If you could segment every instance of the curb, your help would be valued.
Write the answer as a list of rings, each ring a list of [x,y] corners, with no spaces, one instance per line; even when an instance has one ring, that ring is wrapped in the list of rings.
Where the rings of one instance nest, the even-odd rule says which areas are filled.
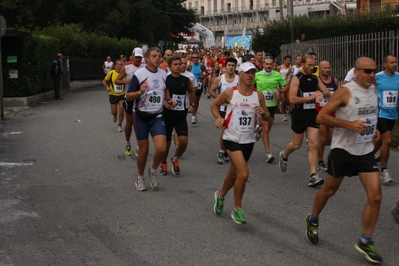
[[[3,104],[4,108],[10,109],[16,107],[26,107],[34,105],[47,99],[54,99],[54,91],[43,92],[43,93],[30,96],[26,97],[7,97],[3,98]],[[64,88],[61,89],[61,94],[73,92],[80,91],[84,89],[103,85],[102,84],[102,80],[93,80],[91,81],[72,81],[70,84],[70,89]]]

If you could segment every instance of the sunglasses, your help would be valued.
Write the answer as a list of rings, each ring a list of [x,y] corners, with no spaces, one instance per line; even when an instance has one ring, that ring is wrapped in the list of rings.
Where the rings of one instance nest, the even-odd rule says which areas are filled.
[[[194,59],[198,59],[200,57],[191,57]]]
[[[263,58],[265,59],[275,59],[271,56],[268,55]]]
[[[374,75],[377,71],[377,69],[368,69],[356,68],[356,70],[364,70],[362,71],[366,74],[369,74],[374,73]]]

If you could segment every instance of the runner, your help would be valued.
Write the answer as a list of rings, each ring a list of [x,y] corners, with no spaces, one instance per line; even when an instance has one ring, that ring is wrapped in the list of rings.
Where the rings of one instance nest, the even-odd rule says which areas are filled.
[[[171,99],[165,84],[166,72],[159,68],[161,57],[161,53],[160,49],[156,47],[152,47],[146,51],[145,58],[147,63],[146,67],[138,70],[134,73],[126,94],[126,100],[134,100],[134,111],[133,116],[136,134],[140,152],[137,159],[138,177],[135,183],[136,190],[141,191],[146,191],[144,176],[144,172],[149,151],[149,144],[148,135],[151,134],[155,149],[155,153],[153,157],[152,167],[148,169],[151,187],[157,190],[159,185],[158,174],[158,168],[166,151],[166,132],[164,123],[162,116],[164,105],[168,108],[172,108],[176,106],[176,102]]]
[[[136,47],[132,52],[132,57],[130,61],[122,68],[116,80],[115,79],[115,84],[120,85],[129,85],[134,73],[139,69],[145,67],[145,63],[142,63],[143,56],[143,52],[140,47]],[[131,139],[133,123],[133,101],[128,101],[126,99],[123,105],[125,109],[126,122],[124,130],[126,143],[125,150],[125,155],[130,156],[132,155],[131,146]],[[135,155],[138,156],[139,149],[137,145]]]
[[[192,112],[192,119],[191,124],[197,124],[198,122],[197,113],[199,105],[200,98],[203,91],[203,79],[209,76],[209,73],[207,69],[199,60],[199,53],[195,52],[192,55],[193,64],[189,65],[187,70],[193,73],[197,80],[198,85],[196,93],[195,106],[193,111]]]
[[[356,80],[351,82],[340,88],[335,92],[329,102],[320,112],[317,118],[317,122],[334,128],[334,132],[328,162],[328,172],[325,185],[319,191],[314,199],[312,212],[306,216],[306,237],[312,243],[318,243],[319,216],[330,197],[334,195],[339,188],[345,176],[353,176],[358,175],[361,183],[365,190],[368,199],[362,215],[363,223],[363,232],[358,242],[354,246],[356,251],[365,256],[366,260],[373,263],[382,263],[382,258],[378,254],[372,239],[372,234],[378,218],[382,196],[381,191],[381,183],[378,168],[374,159],[373,146],[372,140],[379,137],[378,129],[376,131],[377,120],[378,98],[373,84],[375,80],[376,64],[371,58],[363,57],[356,60],[355,67]],[[331,115],[335,111],[335,118]]]
[[[278,89],[287,85],[285,81],[279,72],[272,70],[274,61],[274,58],[270,55],[266,55],[264,61],[264,70],[256,73],[254,81],[254,84],[258,91],[260,91],[264,96],[266,105],[270,113],[270,118],[264,122],[260,120],[255,132],[255,139],[258,140],[262,137],[265,151],[266,158],[266,162],[269,163],[273,162],[274,158],[270,150],[270,141],[269,134],[273,124],[275,111],[277,103],[277,99],[280,93]]]
[[[321,172],[327,172],[327,167],[324,162],[324,150],[326,145],[330,145],[332,137],[333,132],[333,128],[322,124],[319,124],[319,131],[318,154],[318,160],[317,169]],[[322,61],[319,66],[320,68],[320,74],[319,78],[325,86],[330,90],[331,97],[338,87],[338,79],[334,78],[335,77],[330,76],[331,67],[329,61]],[[330,97],[325,97],[320,103],[316,104],[316,108],[320,111],[326,104],[329,101]]]
[[[172,172],[176,175],[180,175],[179,157],[183,155],[187,147],[188,141],[188,129],[186,117],[187,117],[187,110],[193,108],[195,97],[195,93],[190,80],[188,77],[181,75],[181,58],[174,56],[168,59],[168,65],[170,72],[166,79],[166,86],[171,97],[176,103],[176,107],[169,109],[165,109],[163,115],[163,119],[165,123],[166,133],[166,151],[162,159],[160,170],[161,175],[167,175],[167,159],[171,142],[171,137],[174,129],[178,138],[178,145],[174,154],[171,159],[172,167]],[[187,102],[191,102],[188,106]]]
[[[207,98],[210,99],[209,88],[210,88],[214,72],[214,62],[210,54],[210,51],[205,52],[205,56],[202,63],[207,68],[209,75],[208,77],[204,78],[204,93],[207,94]]]
[[[247,163],[251,155],[253,149],[254,143],[255,120],[257,116],[260,116],[266,121],[270,115],[265,104],[263,95],[252,87],[256,71],[256,67],[252,63],[246,62],[241,65],[239,76],[239,85],[231,89],[227,89],[218,97],[214,101],[211,105],[212,115],[216,118],[215,125],[218,129],[224,127],[224,144],[231,161],[230,167],[221,190],[215,192],[215,199],[214,212],[218,215],[222,214],[225,197],[229,190],[234,187],[234,208],[231,214],[232,219],[239,224],[245,224],[246,221],[242,207],[242,199],[245,189],[245,185],[249,175],[249,171]],[[221,117],[219,113],[219,108],[224,104],[228,104],[226,114],[226,120]]]
[[[399,73],[396,72],[397,64],[397,60],[395,56],[391,55],[386,55],[383,59],[384,70],[376,74],[376,85],[379,102],[378,120],[377,127],[382,137],[374,144],[375,146],[374,150],[375,154],[380,149],[380,160],[381,172],[380,177],[383,183],[390,183],[392,180],[387,167],[392,140],[392,130],[398,117],[398,113],[397,109],[398,107],[399,77]]]
[[[102,68],[104,72],[105,75],[109,73],[108,72],[112,70],[114,66],[113,64],[114,64],[112,60],[111,62],[111,56],[107,56],[106,61],[104,61]]]
[[[291,103],[295,104],[292,116],[292,123],[291,128],[293,132],[293,141],[286,146],[285,151],[281,151],[279,157],[279,166],[282,172],[287,171],[288,156],[302,146],[305,131],[309,142],[309,152],[308,156],[310,175],[308,186],[311,187],[322,185],[325,181],[316,173],[318,140],[319,130],[319,126],[316,122],[316,117],[318,113],[316,109],[316,102],[320,102],[325,97],[330,97],[330,92],[317,77],[313,75],[315,61],[311,55],[307,54],[302,57],[302,69],[297,75],[292,78],[289,91],[289,96]]]
[[[258,71],[256,72],[264,70],[263,69],[263,52],[261,51],[257,51],[255,54],[255,60],[254,64],[257,70]]]
[[[125,87],[122,85],[115,85],[115,81],[120,71],[123,66],[122,60],[115,60],[115,69],[108,72],[108,73],[102,82],[106,89],[109,94],[109,100],[111,107],[111,113],[113,116],[113,122],[118,122],[117,131],[122,133],[122,124],[124,117],[124,109],[123,105],[125,92]]]
[[[286,55],[285,57],[284,55],[284,63],[278,67],[276,71],[280,73],[285,81],[287,82],[285,83],[289,83],[290,77],[290,75],[289,75],[292,70],[291,62],[292,58],[290,55]],[[279,108],[282,115],[283,113],[283,121],[287,121],[286,109],[285,107],[286,103],[286,99],[285,94],[281,94],[279,98]]]
[[[210,95],[216,99],[221,93],[227,89],[229,89],[238,85],[238,75],[235,74],[237,61],[235,58],[227,58],[225,64],[226,62],[226,69],[225,74],[217,77],[214,81],[210,89]],[[220,148],[217,159],[217,164],[223,164],[229,162],[229,158],[226,151],[225,151],[223,139],[223,127],[220,138]],[[220,115],[224,120],[226,112],[227,104],[221,105],[219,111]]]

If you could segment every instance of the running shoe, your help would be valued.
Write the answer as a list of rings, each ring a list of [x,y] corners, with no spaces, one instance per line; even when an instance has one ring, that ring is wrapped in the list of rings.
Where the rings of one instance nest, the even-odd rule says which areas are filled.
[[[308,185],[310,187],[314,187],[320,185],[322,185],[324,182],[323,178],[319,177],[320,176],[316,173],[317,174],[312,174],[310,177]]]
[[[283,159],[284,151],[281,151],[279,155],[279,167],[282,172],[286,172],[287,168],[287,165],[288,161]]]
[[[165,176],[166,174],[167,176],[167,164],[166,162],[162,162],[160,166],[160,174]]]
[[[310,223],[310,215],[312,214],[307,214],[305,218],[306,226],[306,237],[308,241],[314,244],[318,243],[318,228],[319,224],[317,223]]]
[[[156,190],[157,189],[158,189],[159,182],[158,179],[157,172],[156,170],[153,174],[150,167],[149,170],[150,184],[151,187]]]
[[[211,97],[211,96],[208,92],[207,94],[207,99],[210,99]]]
[[[196,116],[192,116],[192,119],[191,124],[197,124],[198,122],[198,120]]]
[[[222,213],[223,209],[224,200],[226,199],[219,197],[220,191],[216,191],[214,196],[215,198],[214,210],[215,214],[220,215]]]
[[[135,155],[137,158],[139,154],[139,146],[136,146]]]
[[[117,122],[117,116],[113,116],[113,121],[114,123]]]
[[[395,205],[391,212],[393,216],[395,222],[399,224],[399,194],[397,194],[396,197],[395,201]]]
[[[363,244],[360,239],[357,244],[354,245],[355,250],[359,253],[363,255],[366,259],[367,261],[375,264],[379,264],[383,261],[381,256],[377,254],[377,252],[374,244],[372,240],[369,244]]]
[[[225,162],[223,156],[224,158],[224,152],[219,152],[218,154],[217,163],[220,164],[224,164]]]
[[[262,134],[260,125],[256,125],[255,133],[254,137],[256,141],[259,141],[261,137],[261,133]]]
[[[380,155],[380,154],[375,153],[377,154],[374,155],[375,159],[376,162],[380,162],[380,158],[381,160]]]
[[[122,128],[121,125],[118,125],[117,130],[118,132],[122,132]]]
[[[224,152],[223,155],[223,159],[224,163],[228,163],[230,160],[229,159],[229,155],[228,157],[227,152]]]
[[[232,210],[231,216],[235,223],[240,224],[245,224],[246,222],[246,221],[243,210],[242,208],[235,208],[234,210],[233,208],[233,212]]]
[[[274,160],[275,159],[271,153],[270,152],[266,154],[266,162],[268,163],[272,163]]]
[[[145,182],[144,178],[140,178],[142,179],[137,179],[136,183],[135,181],[136,190],[141,191],[146,191]]]
[[[392,180],[389,173],[388,169],[384,169],[384,171],[383,169],[380,175],[381,181],[384,183],[388,183],[392,181]]]
[[[131,145],[129,143],[127,146],[126,144],[125,151],[125,155],[130,156],[132,155],[131,149]]]
[[[327,167],[324,162],[325,161],[319,161],[317,165],[317,170],[324,173],[325,172],[327,172]]]
[[[180,174],[179,161],[178,159],[176,160],[175,161],[173,156],[171,159],[172,167],[172,171],[175,175],[179,175]]]
[[[285,114],[283,114],[283,118],[282,121],[287,121],[287,115]]]

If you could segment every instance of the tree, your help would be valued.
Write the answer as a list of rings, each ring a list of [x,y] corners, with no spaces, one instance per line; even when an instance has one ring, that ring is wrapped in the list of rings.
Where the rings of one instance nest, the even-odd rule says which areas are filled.
[[[159,40],[169,41],[172,40],[179,40],[171,36],[176,36],[181,32],[188,33],[191,26],[197,19],[194,10],[188,10],[184,8],[182,4],[185,0],[95,0],[91,1],[83,0],[67,0],[63,1],[45,0],[2,0],[0,3],[0,14],[4,14],[9,28],[35,30],[55,25],[72,24],[80,24],[86,32],[102,32],[111,37],[136,39],[143,43],[147,43],[153,45]]]

